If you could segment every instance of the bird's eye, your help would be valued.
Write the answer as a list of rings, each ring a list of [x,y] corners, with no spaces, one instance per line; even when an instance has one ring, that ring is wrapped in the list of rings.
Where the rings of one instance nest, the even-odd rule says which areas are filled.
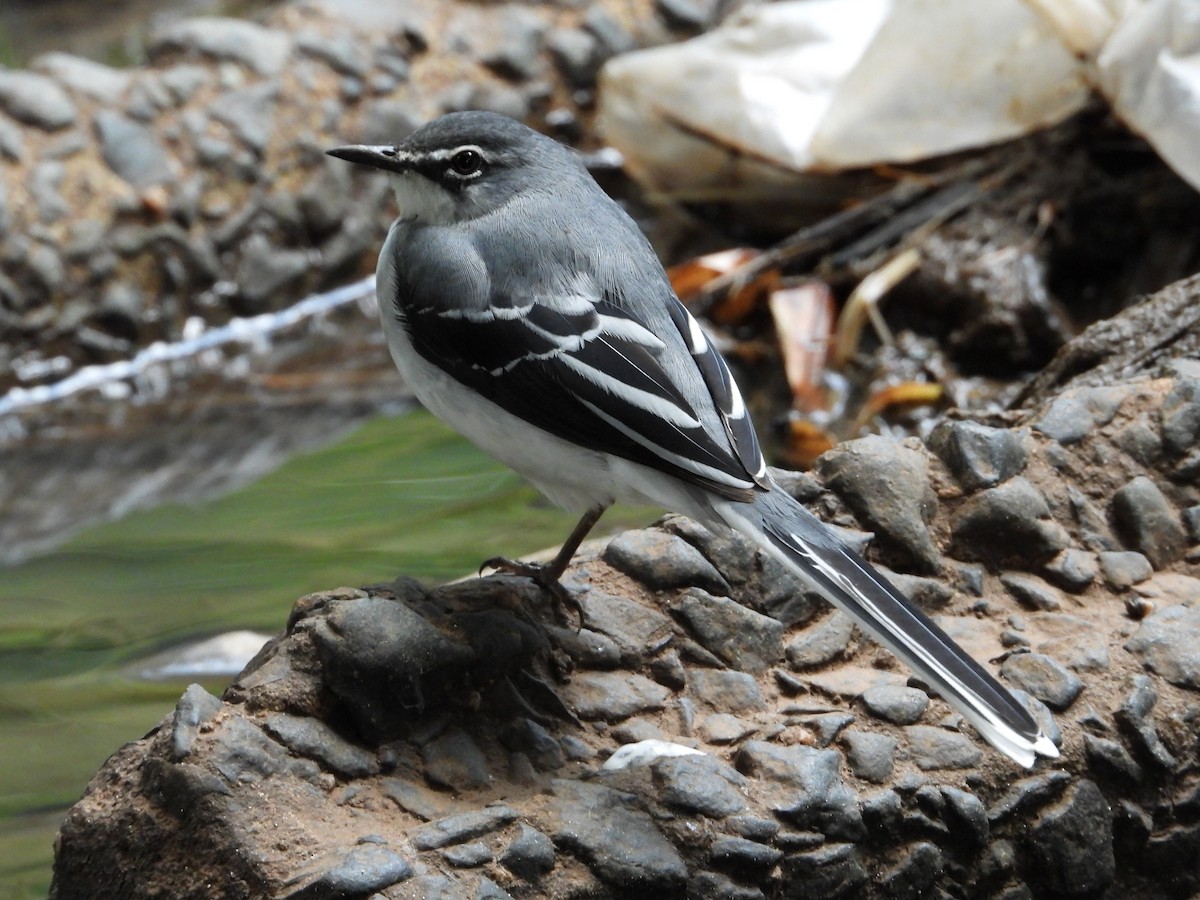
[[[469,148],[464,148],[455,153],[450,161],[450,167],[454,173],[462,177],[467,177],[475,175],[482,171],[485,161],[483,155],[477,150]]]

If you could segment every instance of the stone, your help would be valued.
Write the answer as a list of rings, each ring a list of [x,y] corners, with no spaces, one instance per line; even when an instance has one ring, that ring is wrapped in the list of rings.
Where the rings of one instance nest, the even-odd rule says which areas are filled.
[[[1034,425],[1038,430],[1062,444],[1072,444],[1081,440],[1095,429],[1111,421],[1122,403],[1130,394],[1130,387],[1126,385],[1094,387],[1065,391],[1053,400],[1047,410]]]
[[[1172,456],[1181,456],[1194,450],[1200,442],[1200,379],[1193,375],[1178,378],[1164,399],[1160,413],[1163,442],[1165,447]]]
[[[988,810],[988,818],[990,825],[994,827],[1013,817],[1027,815],[1033,808],[1041,806],[1061,793],[1067,783],[1073,780],[1074,776],[1064,771],[1051,771],[1019,780],[998,800]]]
[[[1025,574],[1007,572],[1000,574],[1000,582],[1012,596],[1028,608],[1032,609],[1052,612],[1061,609],[1063,602],[1062,594],[1055,588],[1036,576]]]
[[[290,775],[315,783],[319,779],[320,769],[311,760],[294,758],[283,745],[269,737],[259,728],[240,715],[224,720],[213,732],[215,739],[209,758],[210,765],[231,785],[254,783],[271,776]]]
[[[708,20],[709,11],[703,8],[692,0],[656,0],[655,7],[658,14],[669,28],[692,33],[697,33],[703,30]]]
[[[1164,608],[1143,619],[1134,635],[1126,642],[1125,649],[1134,654],[1143,665],[1173,684],[1194,689],[1200,689],[1200,606],[1190,607],[1180,604]]]
[[[29,174],[27,186],[38,212],[39,219],[44,224],[50,224],[58,221],[69,213],[70,208],[63,196],[60,189],[66,174],[66,167],[62,162],[55,160],[45,160],[35,165]],[[56,284],[62,280],[57,270],[53,276],[47,274],[44,266],[33,263],[40,281],[45,285]],[[36,243],[31,252],[40,252],[55,260],[59,258],[57,253],[46,244]]]
[[[987,811],[981,800],[975,794],[944,784],[939,790],[945,802],[941,810],[943,818],[949,827],[952,838],[959,843],[975,849],[981,849],[987,846],[990,836],[990,827]]]
[[[0,69],[0,109],[19,121],[49,131],[57,131],[75,123],[77,116],[77,110],[67,93],[54,81],[43,75],[27,71]]]
[[[113,110],[100,110],[95,114],[94,122],[100,144],[102,158],[112,171],[139,190],[167,182],[173,178],[171,159],[165,148],[151,129]]]
[[[279,87],[274,81],[265,81],[238,90],[224,92],[210,107],[210,114],[216,119],[227,125],[233,134],[259,155],[264,151],[272,135]]]
[[[317,900],[329,897],[364,896],[377,892],[412,877],[414,871],[410,863],[388,847],[374,842],[362,842],[353,847],[343,856],[322,862],[321,867],[328,866],[315,877],[307,880],[301,888],[286,895],[289,900]]]
[[[732,590],[724,578],[698,550],[678,536],[654,529],[629,530],[610,541],[604,552],[604,560],[620,571],[641,582],[653,590],[667,590],[689,587],[699,587],[713,594],[728,596]]]
[[[486,757],[468,733],[460,728],[451,728],[424,744],[421,749],[425,762],[425,775],[432,783],[460,791],[477,789],[489,786],[492,780]]]
[[[758,684],[754,677],[745,673],[722,670],[692,669],[689,678],[695,698],[719,711],[731,713],[762,708],[764,703]]]
[[[628,598],[591,589],[583,594],[579,599],[588,628],[612,638],[619,650],[622,663],[626,665],[636,665],[666,644],[675,635],[671,619],[657,610]]]
[[[836,751],[800,746],[781,746],[761,741],[749,741],[740,749],[736,762],[738,769],[750,776],[774,781],[795,790],[795,794],[785,793],[782,800],[772,804],[773,812],[800,828],[812,828],[832,838],[859,840],[865,835],[861,808],[854,792],[848,788],[840,776],[841,754]]]
[[[858,666],[843,665],[831,670],[809,673],[804,677],[810,686],[829,695],[850,700],[855,700],[872,687],[885,686],[900,686],[906,683],[907,677],[897,672]]]
[[[764,671],[783,655],[782,641],[783,625],[777,620],[756,612],[726,597],[717,597],[692,587],[683,594],[673,608],[685,622],[699,643],[731,667],[754,674]]]
[[[781,860],[784,855],[782,851],[743,837],[717,836],[709,846],[709,857],[714,865],[737,869],[746,869],[763,871],[768,870]]]
[[[1079,617],[1063,614],[1050,614],[1039,617],[1039,627],[1042,633],[1052,637],[1038,645],[1039,652],[1061,661],[1075,671],[1102,671],[1108,668],[1110,663],[1106,634],[1096,629],[1092,623]]]
[[[982,752],[963,734],[933,726],[911,725],[904,728],[909,758],[922,770],[933,770],[970,768],[978,764],[982,758]]]
[[[806,724],[814,734],[814,745],[821,748],[827,747],[835,741],[840,733],[855,721],[855,717],[847,713],[832,712],[807,718]]]
[[[445,792],[435,791],[421,783],[397,778],[387,778],[380,781],[383,793],[405,811],[418,818],[429,821],[444,817],[448,810]]]
[[[295,36],[296,48],[299,52],[320,60],[341,74],[361,79],[366,76],[371,66],[372,60],[369,48],[363,41],[347,30],[329,34],[309,30],[300,32]]]
[[[1075,548],[1068,548],[1060,553],[1046,564],[1045,569],[1048,577],[1057,585],[1073,593],[1082,592],[1093,583],[1099,572],[1099,561],[1095,553]]]
[[[63,52],[51,52],[37,57],[30,66],[34,71],[51,76],[69,89],[86,95],[107,106],[115,106],[128,86],[132,75],[127,71],[110,67],[86,58]]]
[[[275,302],[306,275],[311,265],[307,251],[282,249],[271,244],[263,233],[254,233],[243,242],[241,259],[236,270],[237,283],[239,294],[252,309],[266,308]]]
[[[668,689],[638,674],[625,672],[584,671],[575,674],[570,682],[561,689],[562,698],[582,720],[619,721],[641,712],[663,708],[671,694]]]
[[[1030,829],[1026,849],[1031,861],[1027,874],[1031,886],[1048,896],[1067,897],[1087,897],[1100,895],[1115,880],[1116,866],[1113,845],[1112,813],[1101,791],[1093,781],[1084,779],[1072,786],[1058,803],[1041,813]]]
[[[882,566],[877,567],[896,588],[917,607],[927,612],[942,609],[949,605],[954,597],[954,590],[939,579],[894,572]]]
[[[1147,580],[1153,573],[1153,568],[1148,558],[1142,553],[1135,551],[1101,551],[1098,556],[1100,568],[1108,585],[1113,589],[1120,590]]]
[[[1052,658],[1040,653],[1023,653],[1010,656],[1000,667],[1000,673],[1006,680],[1040,700],[1052,709],[1061,712],[1070,707],[1085,687],[1081,679]]]
[[[555,849],[551,840],[542,832],[521,822],[518,826],[518,834],[508,845],[501,855],[500,862],[510,871],[529,882],[535,881],[550,871],[555,865]]]
[[[660,758],[651,764],[661,801],[668,806],[689,813],[696,813],[711,818],[718,819],[741,812],[746,806],[744,795],[747,779],[735,770],[714,757],[703,754]]]
[[[745,838],[762,843],[771,842],[780,831],[779,823],[773,819],[748,815],[730,817],[724,824],[730,829]]]
[[[927,441],[930,450],[940,458],[960,485],[969,493],[994,486],[1022,472],[1028,462],[1023,432],[991,427],[968,421],[952,421],[946,420],[934,429]]]
[[[952,526],[952,541],[958,555],[965,559],[999,563],[1010,560],[1028,566],[1046,561],[1070,545],[1070,539],[1065,529],[1051,518],[1049,506],[1040,491],[1023,476],[1016,476],[995,487],[983,491],[968,499],[959,509]]]
[[[705,741],[716,744],[728,744],[737,742],[757,730],[755,726],[749,724],[735,716],[724,713],[718,713],[704,717],[700,724],[700,732]]]
[[[597,39],[601,50],[601,55],[605,58],[634,50],[637,45],[633,37],[610,11],[603,6],[591,4],[583,18],[583,27]]]
[[[545,41],[547,49],[560,71],[571,86],[576,89],[588,89],[594,87],[598,70],[602,61],[599,43],[596,38],[582,29],[568,28],[555,28],[548,32]]]
[[[902,851],[900,860],[892,866],[878,874],[877,879],[885,897],[918,899],[927,896],[942,874],[945,863],[942,852],[935,844],[923,841],[914,844]]]
[[[1145,555],[1156,569],[1160,569],[1181,558],[1187,545],[1186,537],[1176,509],[1151,479],[1145,476],[1137,476],[1114,493],[1111,504],[1111,512],[1118,531],[1129,546]]]
[[[221,700],[210,694],[200,684],[191,684],[186,689],[177,704],[171,726],[171,759],[178,762],[189,755],[202,727],[213,720],[222,707]]]
[[[854,623],[847,615],[839,610],[834,610],[814,627],[806,628],[795,638],[786,645],[785,652],[789,664],[795,671],[827,665],[845,653],[853,635]]]
[[[491,849],[485,844],[481,842],[472,842],[448,847],[442,851],[442,857],[452,866],[459,868],[470,868],[477,867],[492,861],[493,857]]]
[[[870,688],[863,692],[861,699],[868,712],[879,719],[899,725],[910,725],[918,721],[928,708],[929,698],[925,692],[919,689],[908,687],[883,685]]]
[[[553,836],[554,843],[578,855],[599,879],[630,894],[680,893],[688,876],[687,865],[672,844],[667,840],[649,815],[633,807],[634,796],[600,785],[583,782],[554,781],[550,810],[557,822]]]
[[[213,17],[199,17],[179,20],[171,23],[154,35],[149,50],[152,58],[161,52],[178,49],[194,51],[222,60],[228,60],[242,64],[265,76],[273,76],[281,73],[291,52],[291,39],[285,30],[267,28],[244,20]]]
[[[1127,786],[1140,783],[1145,778],[1142,768],[1122,745],[1114,741],[1085,733],[1084,740],[1085,754],[1089,767],[1097,777],[1109,781],[1116,781]]]
[[[874,783],[883,783],[891,774],[894,768],[897,740],[888,735],[851,729],[843,733],[842,740],[845,744],[847,761],[851,769],[858,778]]]
[[[788,896],[794,900],[827,900],[863,896],[860,892],[869,882],[871,878],[854,844],[848,843],[832,843],[812,851],[789,854],[781,863],[782,882],[789,886]]]
[[[412,846],[418,850],[431,850],[464,843],[493,832],[513,822],[517,817],[517,812],[509,806],[497,805],[441,819],[430,823],[414,832],[411,839]]]
[[[24,158],[24,138],[21,128],[7,118],[0,118],[0,156],[13,162],[21,162]]]
[[[266,731],[298,755],[317,760],[334,773],[346,778],[360,778],[379,773],[380,767],[375,754],[344,739],[326,724],[318,719],[277,712],[267,715],[263,721],[263,726]]]
[[[818,470],[828,486],[839,494],[859,519],[878,534],[881,552],[899,559],[907,569],[924,574],[937,574],[940,570],[940,554],[932,539],[926,523],[936,508],[936,497],[930,484],[927,458],[922,452],[880,435],[845,442],[821,456],[818,462]]]
[[[480,53],[480,62],[501,77],[519,82],[532,80],[541,74],[543,66],[540,54],[542,37],[546,27],[543,17],[530,9],[512,6],[501,10],[498,15],[499,21],[492,25],[494,45]]]
[[[565,755],[559,742],[540,724],[528,718],[518,718],[501,732],[500,737],[505,746],[511,750],[524,753],[538,771],[553,771],[563,766],[565,762]]]

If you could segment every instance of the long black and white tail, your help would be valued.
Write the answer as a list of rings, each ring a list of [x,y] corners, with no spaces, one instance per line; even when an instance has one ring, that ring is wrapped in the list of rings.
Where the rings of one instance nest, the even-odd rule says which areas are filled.
[[[727,525],[755,540],[761,547],[783,561],[807,585],[849,615],[868,634],[889,649],[979,730],[989,743],[1027,768],[1040,756],[1057,757],[1060,752],[1016,699],[945,633],[864,560],[831,535],[823,524],[777,486],[752,504],[716,502],[713,507]]]

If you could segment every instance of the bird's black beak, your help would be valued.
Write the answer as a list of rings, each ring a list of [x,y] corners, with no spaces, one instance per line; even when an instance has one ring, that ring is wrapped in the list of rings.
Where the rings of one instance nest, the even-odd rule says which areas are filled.
[[[403,171],[405,167],[400,151],[394,146],[386,145],[377,146],[365,145],[349,145],[326,150],[328,155],[354,163],[365,165],[396,172]]]

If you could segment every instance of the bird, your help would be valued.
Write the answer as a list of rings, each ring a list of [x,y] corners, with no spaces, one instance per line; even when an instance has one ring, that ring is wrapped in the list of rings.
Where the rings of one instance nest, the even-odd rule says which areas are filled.
[[[346,145],[325,151],[333,157],[386,172],[399,210],[379,254],[375,278],[381,321],[392,358],[407,385],[427,409],[487,453],[522,475],[554,503],[582,517],[551,563],[507,565],[507,569],[555,584],[584,538],[616,500],[656,505],[712,526],[737,530],[787,566],[800,583],[847,613],[863,631],[892,652],[976,728],[984,739],[1023,767],[1060,755],[1056,745],[1015,697],[863,558],[778,485],[769,470],[742,394],[711,339],[677,297],[652,246],[630,216],[599,187],[575,150],[509,117],[483,110],[441,114],[393,145]]]

